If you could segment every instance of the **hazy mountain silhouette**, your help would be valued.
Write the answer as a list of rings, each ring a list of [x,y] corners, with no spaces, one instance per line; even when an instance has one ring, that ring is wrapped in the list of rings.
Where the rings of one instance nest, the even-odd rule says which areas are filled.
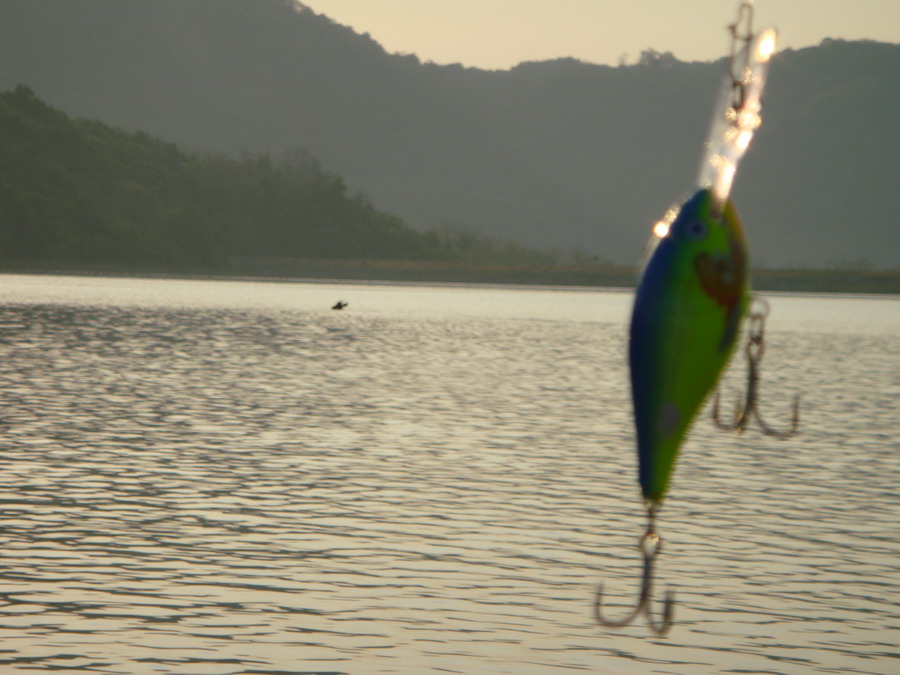
[[[399,215],[416,227],[456,225],[542,247],[580,248],[628,264],[639,256],[652,221],[693,186],[723,63],[681,63],[669,55],[646,51],[638,64],[618,67],[591,65],[570,59],[524,64],[505,72],[421,63],[415,56],[388,55],[375,41],[287,0],[5,0],[0,5],[0,90],[27,83],[39,96],[70,114],[92,117],[131,129],[140,129],[194,149],[281,152],[302,146],[367,194],[379,208]],[[820,46],[778,54],[772,68],[763,125],[737,179],[734,197],[744,218],[757,263],[821,265],[867,260],[879,266],[898,267],[900,236],[893,221],[900,210],[897,159],[900,154],[900,45],[825,40]]]

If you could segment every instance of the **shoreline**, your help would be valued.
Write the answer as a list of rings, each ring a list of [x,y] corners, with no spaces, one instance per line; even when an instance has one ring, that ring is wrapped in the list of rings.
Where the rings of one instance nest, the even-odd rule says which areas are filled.
[[[482,285],[599,289],[629,291],[636,287],[638,274],[635,268],[566,266],[546,267],[522,267],[418,261],[280,259],[233,260],[226,266],[179,268],[160,266],[93,265],[56,263],[45,261],[0,262],[0,274],[17,274],[164,278],[331,283],[437,284]],[[751,286],[756,292],[863,294],[868,295],[900,295],[900,271],[805,269],[759,269],[751,274]]]

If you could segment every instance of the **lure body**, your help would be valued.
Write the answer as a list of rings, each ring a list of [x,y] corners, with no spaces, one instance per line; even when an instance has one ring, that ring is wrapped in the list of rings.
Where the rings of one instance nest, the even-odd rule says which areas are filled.
[[[725,203],[717,215],[710,189],[700,189],[683,205],[666,231],[655,233],[659,239],[645,268],[636,294],[630,330],[629,356],[639,461],[639,482],[645,500],[652,505],[658,504],[665,494],[677,455],[691,422],[717,381],[733,350],[741,323],[749,303],[747,244],[739,218],[730,201]]]

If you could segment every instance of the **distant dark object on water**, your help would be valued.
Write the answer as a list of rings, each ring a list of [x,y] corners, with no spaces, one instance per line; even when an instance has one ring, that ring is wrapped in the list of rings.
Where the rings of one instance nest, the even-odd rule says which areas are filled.
[[[340,300],[332,306],[333,311],[334,310],[341,310],[349,304]]]

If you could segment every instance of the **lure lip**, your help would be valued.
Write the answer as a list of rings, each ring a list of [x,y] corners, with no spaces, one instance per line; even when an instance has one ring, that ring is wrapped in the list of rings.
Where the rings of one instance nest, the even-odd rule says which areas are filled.
[[[778,32],[773,28],[768,28],[754,34],[752,30],[752,17],[748,17],[748,22],[744,33],[740,33],[739,24],[743,17],[739,16],[738,21],[730,27],[735,45],[728,63],[728,70],[718,97],[707,138],[704,144],[705,151],[700,167],[697,184],[711,189],[714,199],[714,211],[718,212],[724,209],[731,191],[739,163],[747,151],[755,134],[761,123],[762,96],[767,79],[770,62],[777,50]],[[738,50],[736,46],[739,41],[743,44]]]

